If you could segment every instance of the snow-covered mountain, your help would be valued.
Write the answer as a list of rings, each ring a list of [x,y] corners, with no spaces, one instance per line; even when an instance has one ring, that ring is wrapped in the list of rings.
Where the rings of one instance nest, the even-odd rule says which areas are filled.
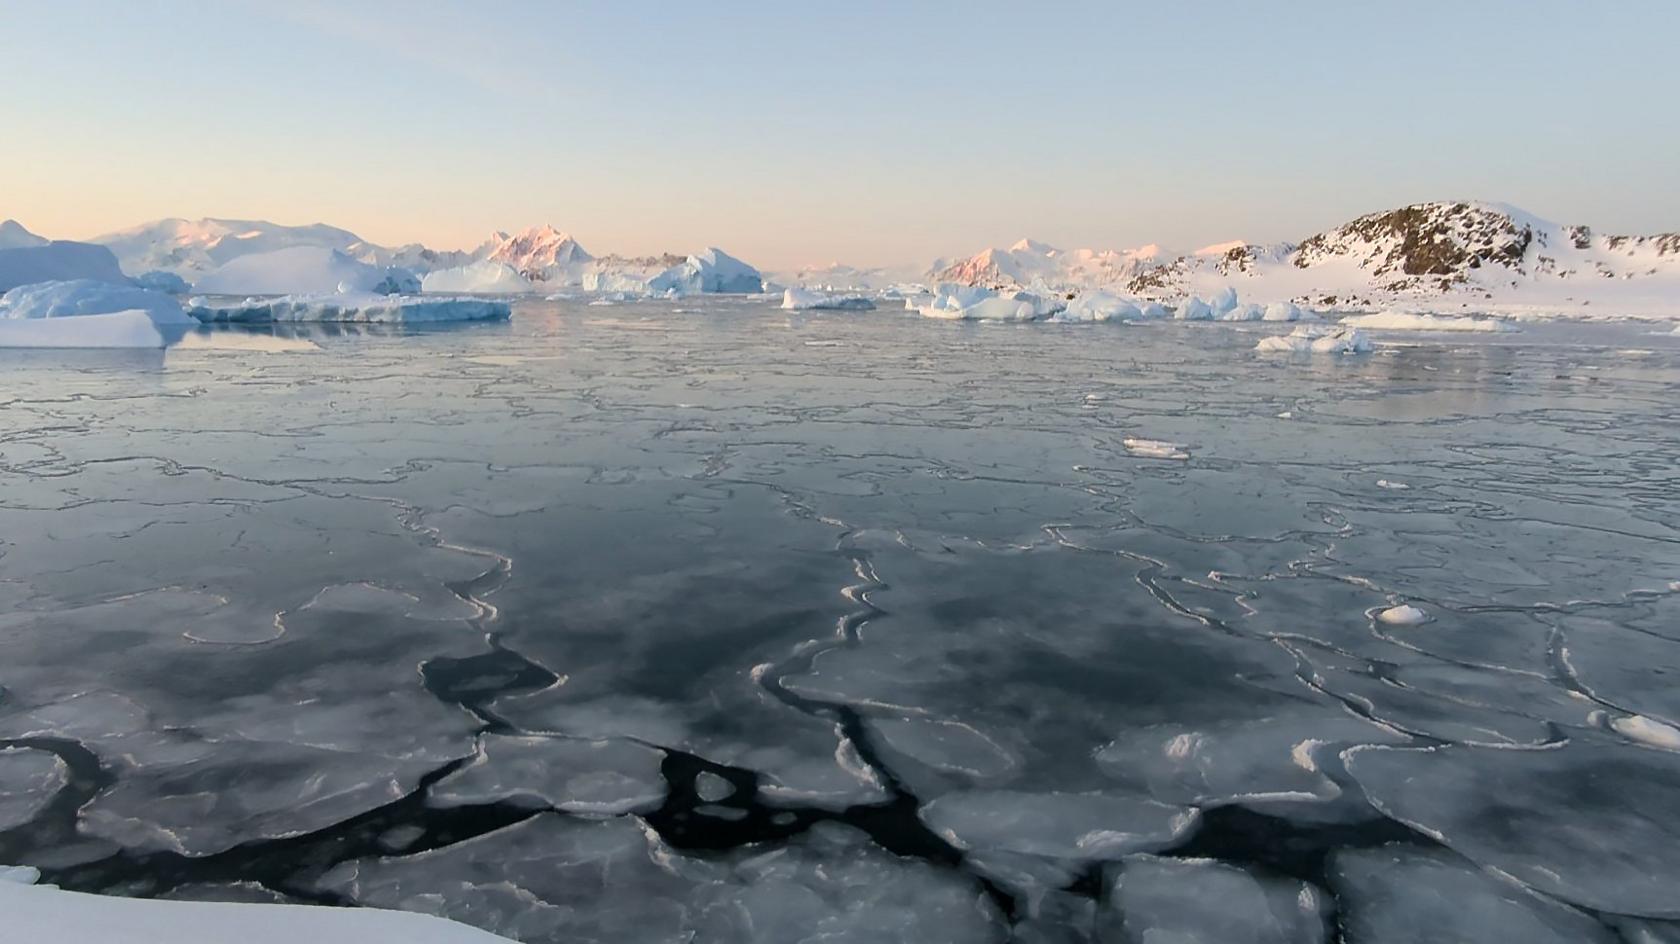
[[[1603,235],[1585,226],[1561,226],[1505,204],[1458,201],[1425,203],[1369,214],[1296,243],[1266,245],[1232,241],[1173,256],[1152,246],[1130,251],[1063,251],[1026,239],[1005,250],[992,249],[928,273],[934,281],[993,287],[1021,286],[1059,291],[1092,288],[1116,289],[1139,297],[1168,299],[1213,295],[1230,286],[1251,301],[1299,301],[1325,307],[1363,308],[1396,304],[1569,313],[1598,306],[1594,313],[1680,313],[1680,233],[1640,236]]]
[[[15,220],[9,219],[0,222],[0,249],[31,248],[45,245],[50,241],[45,238],[32,233]]]
[[[504,263],[535,283],[579,284],[585,267],[595,259],[570,234],[562,232],[549,225],[532,227],[518,234],[496,233],[473,254],[476,259]]]
[[[125,271],[135,275],[154,270],[174,272],[192,282],[241,256],[303,246],[332,250],[371,264],[388,265],[393,263],[374,257],[383,251],[348,231],[323,224],[292,226],[257,220],[207,219],[191,220],[172,218],[97,237],[90,241],[110,248]]]

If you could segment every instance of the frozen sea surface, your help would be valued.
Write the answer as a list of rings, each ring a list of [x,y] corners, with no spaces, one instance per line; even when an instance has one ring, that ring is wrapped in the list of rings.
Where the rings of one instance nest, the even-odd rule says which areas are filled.
[[[448,916],[526,942],[1671,940],[1680,935],[1680,339],[1620,326],[1526,325],[1521,333],[1450,336],[1371,330],[1376,352],[1335,357],[1256,353],[1256,342],[1288,327],[1257,323],[956,324],[897,312],[784,312],[766,298],[665,302],[519,301],[511,322],[430,328],[346,324],[210,332],[208,343],[145,352],[0,352],[0,859],[68,889],[154,897],[376,905]]]

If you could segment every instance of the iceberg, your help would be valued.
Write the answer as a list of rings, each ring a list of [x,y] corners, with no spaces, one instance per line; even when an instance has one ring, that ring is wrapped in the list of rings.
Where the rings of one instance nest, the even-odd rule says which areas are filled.
[[[340,251],[317,246],[296,246],[277,250],[238,256],[207,275],[195,284],[198,293],[218,295],[283,295],[296,293],[371,292],[398,288],[414,279],[406,270],[387,270],[358,261]]]
[[[284,322],[405,324],[505,320],[511,316],[511,305],[505,302],[475,298],[433,297],[411,295],[326,294],[288,296],[270,299],[251,298],[227,304],[217,304],[205,298],[194,298],[186,312],[201,323],[263,323]]]
[[[1237,309],[1239,305],[1237,293],[1234,287],[1227,286],[1215,295],[1210,307],[1216,315],[1223,315]]]
[[[1289,302],[1280,302],[1271,304],[1265,308],[1262,320],[1273,322],[1290,322],[1316,320],[1316,315],[1308,310]]]
[[[1217,319],[1221,321],[1256,321],[1263,320],[1267,309],[1254,303],[1243,303],[1220,314]]]
[[[1214,310],[1207,302],[1196,296],[1191,296],[1179,305],[1173,314],[1179,320],[1193,321],[1204,320],[1212,320],[1215,316]]]
[[[47,244],[48,240],[29,231],[15,220],[9,219],[0,222],[0,249],[24,248],[41,246]]]
[[[86,279],[49,282],[20,286],[0,295],[0,348],[160,349],[184,328],[195,324],[169,296],[128,285]]]
[[[428,293],[514,294],[534,292],[533,284],[512,267],[502,262],[484,260],[457,267],[437,270],[425,275],[421,280],[421,291]]]
[[[1082,293],[1069,301],[1063,310],[1055,314],[1053,320],[1064,322],[1100,322],[1119,320],[1139,319],[1144,315],[1137,305],[1113,293],[1100,290]]]
[[[1040,320],[1064,310],[1065,304],[1061,299],[1043,297],[1023,290],[1001,293],[980,287],[943,285],[930,303],[912,305],[925,317],[950,320],[973,320],[1014,322]]]
[[[0,248],[0,293],[19,286],[39,282],[85,279],[124,284],[128,281],[119,267],[115,256],[105,247],[91,244],[65,241],[53,241],[45,244]]]
[[[1343,319],[1342,324],[1361,328],[1377,330],[1402,330],[1444,332],[1482,332],[1493,333],[1516,332],[1520,329],[1503,320],[1488,318],[1478,318],[1409,313],[1396,311],[1385,311],[1380,313],[1354,316]]]
[[[783,293],[781,308],[787,310],[874,310],[876,306],[872,300],[862,295],[853,294],[843,295],[832,295],[801,288],[786,288]]]
[[[152,270],[129,280],[138,287],[171,295],[186,295],[191,289],[190,284],[181,276],[166,270]]]
[[[1264,353],[1328,353],[1345,354],[1368,353],[1374,348],[1366,335],[1357,328],[1341,325],[1327,328],[1303,325],[1294,329],[1289,335],[1263,338],[1254,349]]]
[[[1165,306],[1157,302],[1148,302],[1142,306],[1141,313],[1141,317],[1145,319],[1164,319],[1169,317],[1171,313]]]
[[[655,293],[671,291],[681,294],[698,293],[756,294],[763,292],[763,280],[758,270],[714,247],[696,255],[691,255],[682,263],[666,270],[653,278],[648,284],[648,289]]]
[[[55,319],[138,310],[148,313],[160,324],[191,324],[175,299],[162,293],[133,286],[89,279],[50,281],[16,287],[0,296],[0,319]]]

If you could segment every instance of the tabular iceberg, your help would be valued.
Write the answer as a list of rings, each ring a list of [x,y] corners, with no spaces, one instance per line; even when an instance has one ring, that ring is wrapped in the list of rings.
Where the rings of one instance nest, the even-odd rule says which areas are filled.
[[[177,302],[168,296],[136,287],[88,279],[22,285],[0,296],[0,347],[23,348],[160,348],[166,345],[168,338],[197,323],[185,315]]]
[[[286,322],[402,324],[504,320],[511,316],[511,305],[505,302],[475,298],[429,297],[409,295],[332,294],[288,296],[272,299],[249,299],[225,305],[216,304],[198,297],[189,302],[188,314],[199,321],[209,323],[261,323]]]
[[[784,290],[781,308],[787,310],[873,310],[876,306],[872,300],[862,295],[853,294],[843,295],[832,295],[801,288],[793,287]]]

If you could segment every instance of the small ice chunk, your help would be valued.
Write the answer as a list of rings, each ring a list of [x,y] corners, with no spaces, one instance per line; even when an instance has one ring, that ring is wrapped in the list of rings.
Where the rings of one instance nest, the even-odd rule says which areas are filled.
[[[1377,487],[1389,490],[1408,490],[1412,487],[1404,482],[1386,479],[1379,479],[1376,483]]]
[[[0,834],[27,823],[43,809],[68,779],[68,771],[61,759],[53,753],[29,748],[0,748]]]
[[[1377,613],[1376,617],[1380,622],[1391,625],[1417,625],[1428,621],[1429,617],[1423,610],[1409,604],[1404,604],[1383,609]]]
[[[699,798],[709,803],[715,803],[728,798],[735,793],[735,787],[729,780],[708,771],[704,771],[697,775],[695,782],[696,793]]]
[[[1327,938],[1331,906],[1328,895],[1312,885],[1294,879],[1264,876],[1213,860],[1161,858],[1142,854],[1125,860],[1111,886],[1111,893],[1099,920],[1102,930],[1114,933],[1100,939],[1183,944],[1318,944]]]
[[[32,885],[39,881],[40,873],[38,869],[25,866],[8,866],[0,865],[0,882],[24,885]]]
[[[1134,437],[1127,437],[1122,440],[1122,445],[1132,454],[1148,458],[1179,460],[1187,460],[1189,455],[1185,450],[1186,446],[1166,441]]]
[[[1313,325],[1303,325],[1296,328],[1288,335],[1263,338],[1256,346],[1255,350],[1264,353],[1323,353],[1346,354],[1367,353],[1374,349],[1368,338],[1358,328],[1343,326],[1324,327]]]
[[[1267,310],[1263,307],[1252,303],[1238,305],[1231,309],[1219,315],[1218,320],[1235,322],[1262,321]]]
[[[1680,729],[1658,720],[1640,715],[1623,716],[1610,720],[1610,727],[1618,733],[1633,740],[1659,748],[1680,751]]]
[[[486,804],[517,797],[535,797],[557,810],[580,815],[610,816],[658,809],[668,791],[660,772],[664,753],[628,740],[582,740],[561,738],[485,735],[479,754],[470,765],[445,777],[432,788],[428,801],[435,806]]]
[[[959,848],[981,852],[1008,852],[1063,860],[1084,861],[1113,860],[1134,852],[1158,850],[1173,845],[1195,828],[1199,817],[1193,808],[1170,805],[1149,800],[1099,794],[1032,793],[998,790],[958,792],[945,795],[924,806],[919,816],[931,828]]]

